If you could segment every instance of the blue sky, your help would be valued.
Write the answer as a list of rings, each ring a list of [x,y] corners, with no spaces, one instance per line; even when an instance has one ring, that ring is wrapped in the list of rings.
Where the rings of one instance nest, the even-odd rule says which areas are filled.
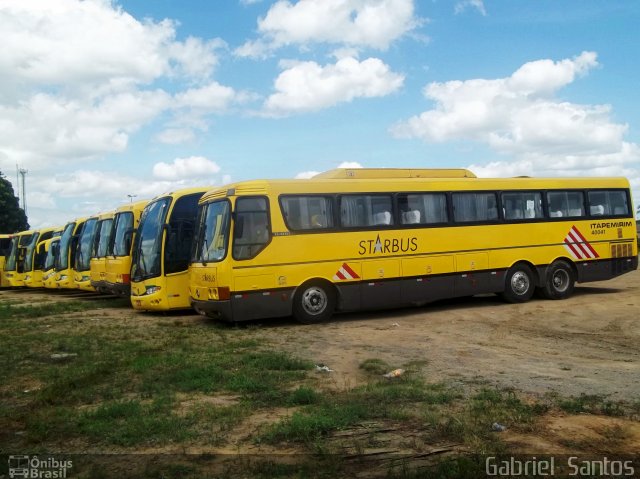
[[[0,0],[0,28],[5,46],[0,53],[0,170],[14,183],[16,163],[27,170],[27,208],[32,227],[63,223],[75,217],[106,211],[128,201],[129,193],[141,200],[182,186],[215,185],[248,179],[304,177],[339,166],[388,167],[469,167],[480,176],[518,176],[625,175],[631,180],[636,198],[640,192],[639,34],[640,2],[488,0],[226,0],[222,1],[170,0]]]

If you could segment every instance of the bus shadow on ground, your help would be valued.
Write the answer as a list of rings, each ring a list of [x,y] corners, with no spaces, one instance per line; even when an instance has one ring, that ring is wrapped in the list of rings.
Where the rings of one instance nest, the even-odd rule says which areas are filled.
[[[509,307],[511,303],[506,302],[497,294],[490,293],[480,295],[446,299],[430,302],[423,305],[408,306],[378,310],[351,312],[338,312],[330,320],[321,324],[346,323],[367,320],[394,319],[400,319],[418,314],[434,312],[453,311],[463,309],[502,306]],[[286,317],[264,319],[239,322],[228,322],[218,319],[201,316],[202,322],[222,327],[232,328],[236,327],[240,328],[265,327],[271,328],[290,327],[294,325],[305,327],[305,325],[298,323],[292,316]],[[620,288],[597,287],[591,286],[576,286],[572,296],[603,295],[614,294],[624,290]],[[530,301],[534,302],[545,302],[550,300],[534,296]]]

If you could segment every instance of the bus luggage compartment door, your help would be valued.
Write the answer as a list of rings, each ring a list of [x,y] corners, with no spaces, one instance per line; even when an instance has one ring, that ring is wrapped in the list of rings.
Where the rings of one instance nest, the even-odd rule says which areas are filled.
[[[433,301],[444,298],[450,298],[453,294],[453,278],[451,274],[454,267],[453,255],[441,255],[439,256],[432,256],[406,259],[402,260],[402,273],[403,277],[402,286],[402,300],[404,304],[421,303]]]
[[[394,307],[401,304],[401,291],[400,264],[399,260],[375,260],[373,261],[364,261],[362,265],[363,281],[361,285],[362,309],[373,309]]]

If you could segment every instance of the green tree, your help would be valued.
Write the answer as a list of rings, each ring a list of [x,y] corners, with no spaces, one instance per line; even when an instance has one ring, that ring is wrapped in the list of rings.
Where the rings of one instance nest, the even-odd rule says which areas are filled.
[[[29,228],[27,217],[23,209],[19,207],[18,198],[14,195],[14,191],[12,185],[0,171],[0,233],[13,233],[30,229]]]

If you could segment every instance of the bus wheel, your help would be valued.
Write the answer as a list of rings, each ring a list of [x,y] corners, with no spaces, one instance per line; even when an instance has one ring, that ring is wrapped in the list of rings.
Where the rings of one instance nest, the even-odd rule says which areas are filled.
[[[550,299],[564,299],[570,296],[574,290],[575,282],[575,275],[571,266],[564,261],[555,261],[549,268],[544,286],[543,285],[542,292],[545,298]]]
[[[535,291],[535,283],[533,273],[530,267],[525,264],[516,264],[507,272],[505,283],[505,289],[501,296],[508,302],[515,303],[528,301],[531,298]]]
[[[335,293],[331,286],[325,283],[313,281],[305,284],[300,287],[294,297],[293,314],[296,320],[304,324],[310,324],[322,322],[329,319],[332,315],[335,309],[336,303]]]

